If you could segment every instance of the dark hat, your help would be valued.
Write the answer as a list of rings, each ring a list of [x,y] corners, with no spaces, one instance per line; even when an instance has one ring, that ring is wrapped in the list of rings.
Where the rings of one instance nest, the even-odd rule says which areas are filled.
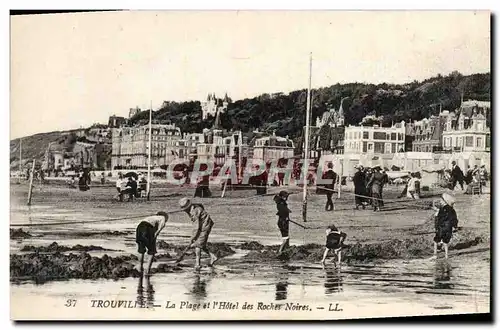
[[[329,167],[327,168],[333,168],[333,163],[331,162],[329,162],[327,166]]]
[[[280,191],[279,194],[280,197],[288,197],[289,195],[289,193],[283,190],[284,191]]]
[[[456,165],[456,161],[452,161],[452,165]]]

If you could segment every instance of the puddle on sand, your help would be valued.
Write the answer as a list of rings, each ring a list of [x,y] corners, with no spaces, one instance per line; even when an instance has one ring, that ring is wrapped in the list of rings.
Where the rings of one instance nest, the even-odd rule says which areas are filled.
[[[474,275],[477,270],[488,269],[488,264],[475,263],[468,265],[464,262],[455,260],[439,260],[435,261],[423,260],[419,262],[405,263],[399,261],[389,262],[382,265],[357,265],[349,266],[343,265],[341,269],[329,265],[324,269],[317,265],[289,265],[284,263],[249,266],[234,258],[226,258],[214,269],[205,268],[199,273],[188,267],[181,273],[155,274],[149,279],[129,278],[117,281],[107,280],[92,281],[88,280],[73,280],[58,282],[51,282],[41,285],[26,283],[13,285],[11,290],[13,297],[27,297],[35,296],[48,301],[72,298],[90,304],[92,299],[115,299],[139,301],[150,307],[157,305],[165,305],[166,301],[199,303],[209,301],[297,302],[323,305],[332,302],[355,304],[360,307],[378,304],[393,306],[404,303],[431,309],[444,312],[466,312],[489,311],[489,283],[483,283]]]

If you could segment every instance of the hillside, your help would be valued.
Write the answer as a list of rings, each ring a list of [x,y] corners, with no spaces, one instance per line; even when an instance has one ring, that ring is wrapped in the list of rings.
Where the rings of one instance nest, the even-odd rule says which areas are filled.
[[[363,117],[370,114],[383,117],[383,126],[389,125],[393,122],[404,120],[418,120],[438,113],[440,105],[447,110],[453,110],[459,107],[462,91],[465,99],[490,100],[491,90],[491,81],[489,73],[464,76],[457,72],[445,76],[436,76],[421,82],[416,81],[402,85],[392,84],[368,84],[358,83],[340,84],[312,90],[312,110],[311,123],[314,124],[316,118],[332,107],[338,109],[341,99],[345,97],[344,106],[346,124],[358,125]],[[307,96],[307,90],[299,90],[287,94],[279,93],[271,95],[265,94],[249,99],[238,100],[230,104],[227,112],[221,115],[221,123],[224,129],[240,129],[245,132],[250,132],[256,128],[270,132],[275,130],[278,135],[299,138],[305,122],[305,112]],[[201,120],[201,102],[164,102],[164,106],[153,113],[153,119],[175,123],[185,132],[199,132],[206,127],[211,127],[215,118]],[[131,119],[132,123],[148,123],[148,112],[143,112]]]
[[[32,164],[32,160],[36,158],[36,164],[41,165],[44,160],[45,153],[50,142],[52,143],[51,150],[72,151],[76,141],[86,142],[85,137],[79,138],[74,134],[74,130],[70,130],[68,131],[57,131],[46,133],[41,133],[22,138],[22,162],[24,167],[27,164]],[[10,141],[10,168],[16,171],[19,167],[19,157],[20,139],[15,139]],[[110,148],[102,145],[96,145],[97,155],[97,162],[100,164],[106,163],[110,157]]]
[[[440,104],[445,110],[455,110],[460,104],[462,92],[465,99],[491,100],[491,78],[489,73],[464,76],[457,72],[445,76],[439,75],[420,82],[416,81],[405,84],[371,84],[357,83],[339,84],[312,90],[312,110],[311,123],[315,124],[315,119],[331,108],[338,109],[341,99],[345,97],[344,108],[346,124],[357,125],[365,115],[383,116],[383,125],[389,125],[393,122],[404,120],[418,120],[438,113]],[[257,128],[261,131],[273,132],[282,136],[289,136],[297,141],[300,140],[305,120],[306,96],[308,92],[304,89],[288,93],[264,94],[253,98],[238,100],[229,104],[228,111],[221,115],[221,123],[224,129],[240,129],[245,132],[251,132]],[[214,117],[203,121],[200,101],[176,102],[165,101],[160,109],[153,112],[153,120],[174,123],[184,132],[198,132],[213,125]],[[69,131],[37,134],[23,139],[23,159],[29,160],[34,157],[41,161],[49,142],[57,141],[61,144],[72,142],[66,141]],[[10,159],[11,167],[16,167],[19,155],[19,138],[10,142]],[[129,120],[131,124],[148,123],[148,112],[144,110]]]

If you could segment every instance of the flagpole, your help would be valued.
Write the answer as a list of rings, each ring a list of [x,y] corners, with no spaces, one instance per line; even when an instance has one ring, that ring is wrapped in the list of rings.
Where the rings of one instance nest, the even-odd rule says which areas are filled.
[[[303,211],[302,209],[303,222],[307,222],[307,186],[309,167],[309,127],[310,121],[311,95],[311,87],[312,65],[312,53],[310,53],[309,62],[309,82],[307,94],[306,114],[306,118],[305,139],[304,138],[305,145],[304,149],[305,153],[303,168],[304,173],[303,174]]]
[[[150,103],[149,116],[149,131],[148,152],[148,168],[147,189],[147,199],[149,202],[150,198],[151,176],[151,150],[152,130],[152,102]]]

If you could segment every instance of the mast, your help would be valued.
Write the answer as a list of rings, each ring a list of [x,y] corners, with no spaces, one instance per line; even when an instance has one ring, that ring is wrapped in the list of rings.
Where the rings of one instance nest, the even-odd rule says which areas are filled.
[[[149,202],[150,198],[151,176],[151,150],[152,130],[152,102],[150,103],[149,118],[149,131],[148,152],[148,167],[147,188],[147,199]]]
[[[306,120],[305,137],[304,141],[305,145],[304,150],[305,154],[304,159],[303,174],[303,207],[302,214],[304,223],[307,221],[307,187],[309,164],[309,133],[310,119],[311,97],[311,93],[312,59],[312,53],[310,53],[309,60],[309,82],[307,95],[306,114]]]

